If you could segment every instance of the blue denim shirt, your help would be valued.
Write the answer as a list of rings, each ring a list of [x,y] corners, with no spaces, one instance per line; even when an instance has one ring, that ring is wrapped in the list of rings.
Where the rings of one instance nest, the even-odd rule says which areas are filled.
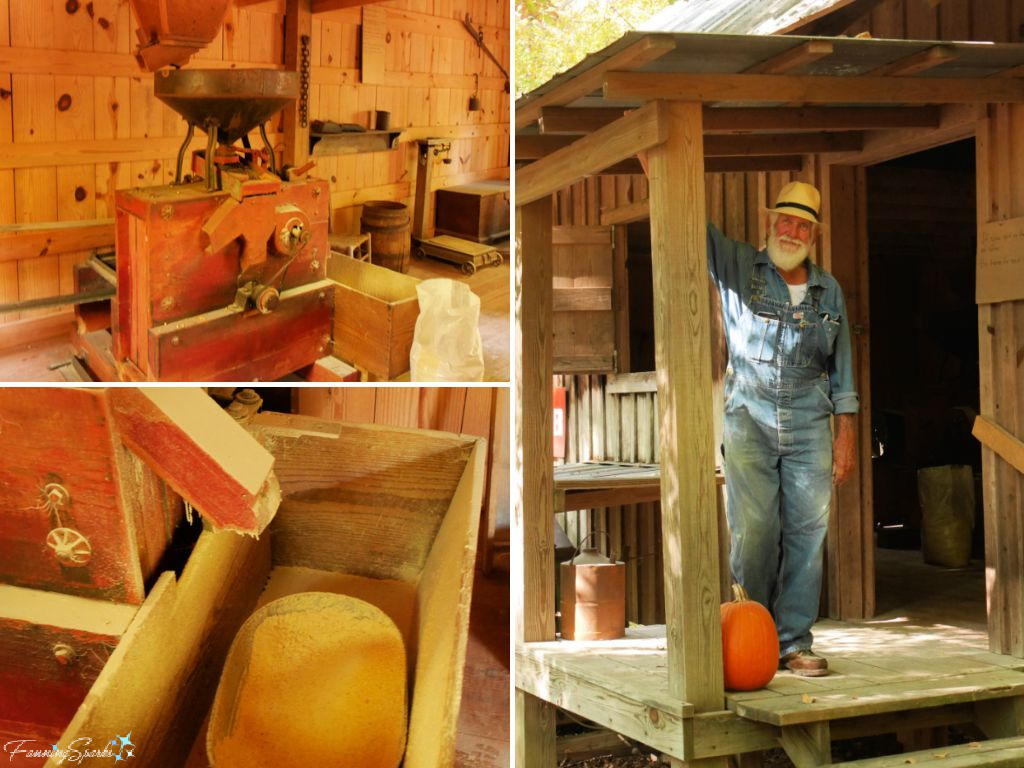
[[[729,350],[729,365],[737,375],[755,379],[770,377],[777,381],[792,382],[820,376],[828,380],[833,414],[856,413],[859,408],[859,397],[855,389],[848,316],[842,291],[835,277],[808,261],[808,292],[800,306],[792,307],[787,285],[764,250],[756,251],[751,245],[729,239],[709,223],[707,229],[708,270],[721,295],[724,326]]]

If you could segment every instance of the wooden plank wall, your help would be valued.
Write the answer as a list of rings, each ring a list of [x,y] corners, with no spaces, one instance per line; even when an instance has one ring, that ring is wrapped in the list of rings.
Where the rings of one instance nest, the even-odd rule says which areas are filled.
[[[115,189],[163,184],[173,180],[175,156],[185,133],[185,122],[153,97],[153,74],[141,71],[133,56],[135,25],[127,0],[95,0],[90,4],[58,0],[0,0],[0,225],[109,221],[114,215],[113,197]],[[438,188],[485,178],[507,178],[509,162],[509,103],[503,79],[461,24],[467,14],[508,69],[510,27],[508,3],[497,0],[394,0],[376,8],[384,15],[386,51],[395,85],[361,84],[360,51],[363,9],[357,7],[314,15],[312,23],[310,118],[367,124],[377,109],[390,110],[392,130],[410,129],[413,136],[454,136],[450,164],[440,164],[434,178]],[[322,158],[312,173],[330,180],[336,232],[356,231],[363,200],[388,199],[413,203],[416,143],[409,141],[390,151]],[[263,0],[232,8],[218,37],[195,57],[188,67],[283,67],[284,0]],[[86,259],[89,252],[46,245],[25,254],[0,236],[0,303],[70,292],[73,265]],[[476,87],[475,73],[480,74],[481,112],[468,112],[467,82]],[[277,118],[266,124],[271,141],[280,154],[283,126]],[[0,315],[0,325],[20,320],[16,314]],[[203,147],[206,138],[198,131],[191,149]],[[250,136],[253,146],[263,146],[257,130]],[[68,310],[35,310],[31,315]]]
[[[295,412],[305,415],[357,423],[372,423],[396,427],[437,430],[471,435],[488,440],[487,469],[483,498],[484,510],[481,521],[481,568],[489,572],[493,557],[500,557],[507,549],[509,538],[508,492],[510,477],[508,446],[510,421],[508,389],[493,387],[301,387],[293,390]]]
[[[877,38],[932,40],[973,40],[999,42],[1020,42],[1024,37],[1021,27],[1024,22],[1024,6],[1016,0],[943,0],[939,3],[932,0],[885,0],[868,13],[853,22],[844,30],[845,34],[853,35],[866,31]]]
[[[503,76],[465,29],[462,22],[467,16],[475,28],[482,30],[486,45],[510,69],[510,4],[499,0],[394,0],[384,3],[318,14],[313,17],[313,85],[310,96],[310,117],[372,126],[376,109],[390,112],[390,130],[407,132],[406,138],[442,138],[451,140],[450,163],[443,162],[444,155],[429,160],[434,163],[431,191],[484,179],[509,178],[510,145],[510,103]],[[416,143],[404,143],[394,151],[318,158],[318,174],[331,180],[335,232],[358,232],[362,205],[366,200],[387,199],[406,203],[412,211],[417,161]],[[482,109],[469,112],[469,98],[477,94]]]

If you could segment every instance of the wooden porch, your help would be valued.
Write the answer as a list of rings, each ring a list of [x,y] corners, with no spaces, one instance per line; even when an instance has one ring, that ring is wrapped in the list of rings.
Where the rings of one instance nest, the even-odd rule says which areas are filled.
[[[665,625],[631,628],[623,640],[598,643],[548,641],[522,644],[517,651],[516,684],[520,689],[676,758],[690,760],[783,747],[797,767],[830,765],[830,742],[870,735],[974,723],[990,740],[1013,736],[1020,717],[1020,697],[1024,692],[1024,659],[989,652],[984,609],[984,569],[978,565],[965,571],[940,569],[923,564],[917,552],[880,550],[880,584],[885,585],[884,612],[872,619],[859,621],[820,621],[815,627],[815,647],[830,660],[831,674],[823,678],[801,678],[782,671],[765,689],[746,693],[726,692],[721,711],[696,714],[693,707],[670,696]],[[929,750],[944,766],[957,765],[955,747]],[[987,761],[992,753],[976,743],[959,748]],[[896,765],[904,765],[909,755],[898,755]]]

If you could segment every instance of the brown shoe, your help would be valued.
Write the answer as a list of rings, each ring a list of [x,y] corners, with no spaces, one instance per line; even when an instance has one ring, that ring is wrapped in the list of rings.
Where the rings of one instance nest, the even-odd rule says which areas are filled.
[[[802,676],[814,677],[828,675],[828,664],[826,659],[817,655],[810,649],[802,649],[785,655],[780,660],[780,669],[787,669],[797,675]]]

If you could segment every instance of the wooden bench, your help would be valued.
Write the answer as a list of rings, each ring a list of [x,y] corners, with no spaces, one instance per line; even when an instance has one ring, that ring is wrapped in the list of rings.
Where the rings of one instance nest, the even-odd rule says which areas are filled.
[[[833,764],[829,768],[903,768],[907,766],[942,766],[942,768],[972,768],[976,766],[985,766],[989,768],[1017,768],[1024,765],[1024,736],[1011,737],[936,748],[914,752]]]

